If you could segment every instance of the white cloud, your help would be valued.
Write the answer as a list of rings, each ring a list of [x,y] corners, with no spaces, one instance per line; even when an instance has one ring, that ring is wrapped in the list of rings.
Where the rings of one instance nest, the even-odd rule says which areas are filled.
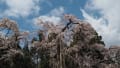
[[[24,17],[28,16],[33,13],[38,13],[40,9],[39,5],[39,1],[41,0],[4,0],[4,2],[8,8],[4,10],[6,11],[3,12],[3,16],[13,16],[17,17],[20,16]],[[3,3],[3,0],[2,1]]]
[[[57,25],[61,20],[61,18],[60,17],[52,16],[40,16],[39,19],[40,19],[44,22],[49,22],[55,24],[53,25]]]
[[[53,9],[49,14],[52,16],[58,16],[58,17],[63,15],[64,11],[64,7],[61,6],[61,7]]]
[[[40,16],[39,17],[34,19],[35,20],[40,19],[44,22],[50,22],[54,24],[54,25],[58,25],[61,21],[61,16],[63,15],[64,11],[64,7],[58,7],[60,8],[56,8],[49,12],[48,14]],[[33,23],[36,25],[40,23],[38,22]]]
[[[120,10],[120,6],[119,8],[120,4],[120,0],[89,0],[86,5],[84,10],[81,10],[83,14],[83,16],[87,21],[91,23],[93,27],[97,30],[99,34],[103,36],[103,40],[105,41],[107,45],[119,45],[120,43],[120,16],[119,14]],[[91,15],[96,13],[92,12],[97,10],[99,10],[99,11],[98,13],[103,16],[101,16],[101,17],[97,19],[93,17],[95,16]],[[92,11],[89,13],[85,12],[87,11]]]

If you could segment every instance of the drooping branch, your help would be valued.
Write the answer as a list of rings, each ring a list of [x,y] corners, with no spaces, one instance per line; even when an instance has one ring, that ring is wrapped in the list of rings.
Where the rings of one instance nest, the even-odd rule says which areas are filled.
[[[16,22],[7,18],[3,18],[1,22],[0,20],[0,28],[6,28],[13,31],[15,35],[18,35],[19,34],[19,30]]]

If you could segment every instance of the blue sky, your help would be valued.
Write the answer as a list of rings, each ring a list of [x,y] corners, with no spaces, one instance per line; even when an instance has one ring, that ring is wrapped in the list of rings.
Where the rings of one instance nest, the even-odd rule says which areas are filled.
[[[26,30],[30,31],[34,31],[34,30],[39,28],[38,24],[37,26],[35,20],[41,18],[45,20],[46,21],[50,21],[54,23],[55,24],[59,24],[60,20],[61,22],[61,16],[66,13],[68,14],[72,14],[83,20],[88,21],[99,34],[103,36],[103,39],[107,45],[119,45],[120,43],[120,23],[120,14],[119,16],[120,8],[120,0],[0,0],[0,18],[8,17],[9,18],[14,20],[18,23],[18,27],[19,25],[21,31],[26,31]],[[58,23],[56,23],[57,21]]]
[[[25,17],[24,18],[24,14],[22,17],[22,14],[20,16],[19,13],[15,15],[10,15],[4,14],[1,16],[0,17],[1,18],[5,17],[9,17],[11,19],[15,20],[18,24],[21,29],[26,30],[33,30],[34,29],[33,24],[31,20],[38,17],[42,15],[46,15],[47,14],[54,9],[61,7],[65,8],[64,9],[64,13],[73,14],[79,18],[83,19],[82,14],[80,11],[80,8],[83,8],[86,2],[86,0],[74,0],[76,1],[68,0],[58,0],[60,1],[56,0],[47,0],[45,1],[41,0],[37,0],[40,2],[36,3],[39,5],[37,5],[40,9],[36,15],[36,13],[32,13]],[[7,5],[5,1],[3,2],[1,1],[3,0],[1,0],[0,7],[0,13],[3,13],[10,8],[9,5]],[[22,10],[20,10],[21,12],[22,13]],[[14,1],[15,1],[16,0],[11,0]],[[14,4],[15,2],[12,3]],[[36,11],[35,8],[34,10]],[[35,7],[34,5],[33,7]]]

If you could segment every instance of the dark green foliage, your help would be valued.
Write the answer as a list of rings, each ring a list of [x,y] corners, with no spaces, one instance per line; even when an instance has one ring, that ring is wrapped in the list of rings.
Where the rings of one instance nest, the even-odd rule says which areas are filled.
[[[35,64],[32,59],[32,56],[28,49],[23,49],[24,56],[23,60],[24,68],[35,68]]]
[[[78,68],[79,66],[79,64],[75,62],[74,63],[74,59],[73,61],[70,57],[66,56],[65,59],[65,64],[66,68]]]
[[[49,42],[50,42],[54,39],[56,39],[57,34],[55,33],[50,33],[48,37]]]
[[[49,57],[46,55],[41,55],[41,57],[40,68],[50,68],[49,65]]]
[[[105,45],[103,41],[101,41],[102,39],[102,37],[97,35],[94,36],[96,37],[94,37],[90,40],[89,44],[93,44],[98,43]]]

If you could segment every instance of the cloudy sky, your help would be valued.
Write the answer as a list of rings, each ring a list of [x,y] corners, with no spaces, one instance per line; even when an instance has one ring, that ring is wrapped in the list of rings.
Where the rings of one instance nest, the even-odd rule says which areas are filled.
[[[79,18],[83,20],[85,20],[89,22],[95,29],[99,34],[103,36],[103,39],[107,45],[107,46],[112,45],[120,45],[120,13],[119,15],[120,9],[120,0],[0,0],[0,18],[8,17],[9,18],[15,20],[18,24],[21,30],[22,31],[27,30],[32,31],[36,29],[38,29],[38,27],[35,22],[34,20],[38,19],[39,18],[46,20],[44,21],[49,21],[54,23],[55,24],[59,24],[59,23],[61,20],[61,16],[66,13],[69,14],[73,14]]]

